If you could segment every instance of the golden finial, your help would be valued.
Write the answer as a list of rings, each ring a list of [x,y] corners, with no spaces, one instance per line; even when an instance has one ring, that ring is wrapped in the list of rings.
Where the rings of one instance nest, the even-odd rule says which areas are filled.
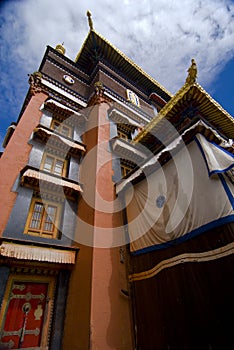
[[[98,81],[94,83],[95,90],[97,95],[99,95],[104,92],[105,88],[104,90],[103,83],[100,81]]]
[[[191,84],[192,84],[196,82],[197,74],[197,67],[196,63],[194,59],[191,60],[191,65],[188,69],[188,75],[186,79],[186,83]]]
[[[65,47],[63,45],[64,43],[60,44],[59,44],[55,47],[56,51],[57,51],[62,54],[64,55],[66,51]]]
[[[93,22],[91,17],[92,15],[90,11],[88,9],[87,13],[88,21],[90,29],[91,30],[93,30]]]

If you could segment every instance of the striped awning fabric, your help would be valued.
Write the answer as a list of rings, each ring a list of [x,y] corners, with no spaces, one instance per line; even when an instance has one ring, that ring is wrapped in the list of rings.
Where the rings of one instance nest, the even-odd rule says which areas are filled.
[[[70,188],[78,192],[82,192],[82,190],[79,184],[77,184],[61,179],[63,178],[58,178],[53,176],[49,174],[45,174],[44,172],[35,170],[33,169],[27,169],[23,174],[23,178],[27,177],[31,177],[37,179],[41,181],[46,181],[54,184],[57,185],[65,187]]]
[[[3,242],[0,247],[0,255],[7,257],[25,260],[31,260],[44,262],[48,262],[66,264],[75,264],[76,256],[76,251],[43,247],[37,246],[31,246],[21,244],[17,244],[8,242]]]

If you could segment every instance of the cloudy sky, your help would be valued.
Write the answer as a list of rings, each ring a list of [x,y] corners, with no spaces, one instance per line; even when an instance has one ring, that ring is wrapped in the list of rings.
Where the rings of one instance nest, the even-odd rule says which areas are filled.
[[[184,83],[191,58],[195,58],[198,68],[198,81],[229,113],[234,114],[234,0],[122,0],[116,1],[102,0],[6,0],[0,2],[0,113],[0,142],[4,136],[6,129],[12,121],[16,121],[28,87],[28,74],[37,70],[48,44],[53,47],[59,43],[64,42],[67,56],[74,60],[89,30],[86,15],[87,9],[91,10],[95,29],[168,89],[171,93],[175,93]]]

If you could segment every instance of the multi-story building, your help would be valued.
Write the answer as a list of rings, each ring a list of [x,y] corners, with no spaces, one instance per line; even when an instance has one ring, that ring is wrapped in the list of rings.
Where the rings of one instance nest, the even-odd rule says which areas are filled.
[[[88,13],[90,31],[74,62],[66,57],[64,45],[57,45],[55,49],[48,46],[38,71],[30,75],[28,92],[17,122],[9,126],[3,144],[5,148],[0,160],[1,219],[0,224],[0,277],[1,322],[0,343],[3,349],[117,349],[121,350],[180,349],[232,349],[233,307],[233,205],[233,146],[234,120],[196,81],[196,64],[193,59],[184,85],[174,96],[93,29],[92,16]]]

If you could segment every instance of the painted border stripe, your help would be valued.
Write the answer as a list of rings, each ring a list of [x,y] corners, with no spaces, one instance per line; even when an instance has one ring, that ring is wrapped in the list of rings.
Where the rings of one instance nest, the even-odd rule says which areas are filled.
[[[174,257],[170,259],[164,260],[157,264],[156,266],[149,270],[129,275],[129,279],[132,283],[132,281],[138,281],[154,277],[160,272],[165,269],[181,264],[185,263],[198,262],[205,262],[215,260],[231,255],[234,251],[234,241],[226,246],[218,248],[214,250],[205,252],[197,253],[185,253]]]

